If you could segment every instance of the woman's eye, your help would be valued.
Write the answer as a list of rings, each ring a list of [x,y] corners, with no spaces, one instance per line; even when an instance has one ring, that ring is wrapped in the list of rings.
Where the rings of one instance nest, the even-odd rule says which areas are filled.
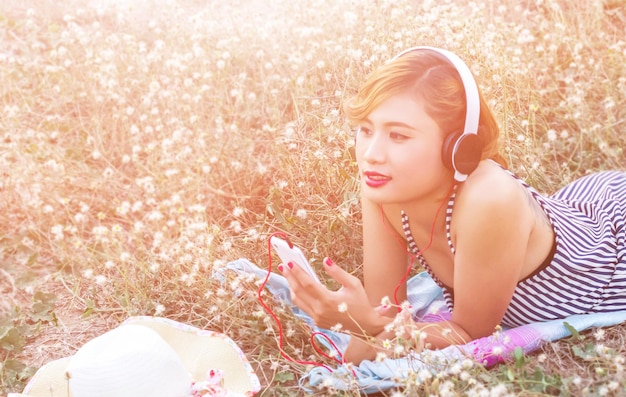
[[[366,136],[371,135],[371,129],[370,131],[367,127],[359,126],[357,129],[357,134],[360,135],[364,135]]]
[[[409,138],[408,136],[400,133],[395,132],[391,132],[389,136],[390,136],[391,139],[396,140],[401,140],[399,141],[405,140]]]

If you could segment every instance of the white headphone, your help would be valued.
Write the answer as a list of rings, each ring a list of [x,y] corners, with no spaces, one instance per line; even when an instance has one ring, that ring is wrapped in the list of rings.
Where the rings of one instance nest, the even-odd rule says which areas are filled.
[[[477,134],[480,116],[480,99],[477,85],[470,70],[460,57],[450,51],[434,47],[424,46],[415,46],[407,49],[396,55],[393,60],[409,52],[427,50],[435,52],[446,58],[455,68],[459,74],[464,86],[466,98],[466,112],[463,132],[451,133],[444,141],[442,148],[442,158],[447,167],[454,171],[454,179],[458,182],[462,182],[466,180],[469,174],[475,170],[481,160],[482,154],[482,144]]]

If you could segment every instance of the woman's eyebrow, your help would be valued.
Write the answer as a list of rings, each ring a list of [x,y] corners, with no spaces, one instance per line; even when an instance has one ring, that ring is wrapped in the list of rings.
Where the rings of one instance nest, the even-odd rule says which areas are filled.
[[[390,127],[398,127],[407,128],[412,130],[416,130],[417,129],[413,126],[409,124],[403,122],[397,121],[388,121],[383,123],[383,127],[389,128]],[[375,124],[372,121],[367,118],[366,118],[361,121],[371,124]]]
[[[383,126],[388,127],[400,127],[407,128],[413,130],[417,129],[416,128],[409,124],[403,122],[395,121],[391,121],[389,122],[383,123]]]

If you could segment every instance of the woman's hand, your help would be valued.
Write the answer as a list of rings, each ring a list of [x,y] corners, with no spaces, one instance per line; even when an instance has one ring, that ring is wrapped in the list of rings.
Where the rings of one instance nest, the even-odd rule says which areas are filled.
[[[338,291],[332,291],[316,281],[297,265],[291,264],[282,264],[283,273],[289,284],[293,303],[310,315],[318,327],[330,329],[341,324],[341,329],[364,335],[375,335],[383,331],[384,325],[393,320],[383,314],[383,308],[374,308],[370,303],[363,286],[358,278],[350,274],[333,263],[328,257],[323,260],[325,271],[342,286]]]

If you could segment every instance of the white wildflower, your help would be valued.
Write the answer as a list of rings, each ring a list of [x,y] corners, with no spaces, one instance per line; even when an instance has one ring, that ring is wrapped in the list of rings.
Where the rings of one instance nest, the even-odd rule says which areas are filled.
[[[386,353],[382,352],[377,352],[375,360],[377,362],[381,362],[387,359],[388,358]]]
[[[338,332],[342,330],[343,328],[343,324],[339,323],[338,323],[334,325],[333,325],[330,329],[335,332]]]
[[[304,209],[298,209],[296,213],[296,216],[301,219],[304,220],[307,218],[307,211]]]
[[[605,331],[603,328],[599,328],[595,330],[593,334],[594,338],[598,341],[600,341],[604,340],[605,336]]]
[[[433,376],[432,372],[430,370],[426,369],[421,369],[418,374],[418,378],[422,380],[427,380],[432,378]]]
[[[155,316],[159,316],[161,315],[165,312],[165,308],[164,305],[160,304],[157,304],[155,308],[154,314]]]
[[[235,207],[232,212],[232,213],[234,217],[238,217],[242,215],[244,213],[244,209],[241,207]]]

